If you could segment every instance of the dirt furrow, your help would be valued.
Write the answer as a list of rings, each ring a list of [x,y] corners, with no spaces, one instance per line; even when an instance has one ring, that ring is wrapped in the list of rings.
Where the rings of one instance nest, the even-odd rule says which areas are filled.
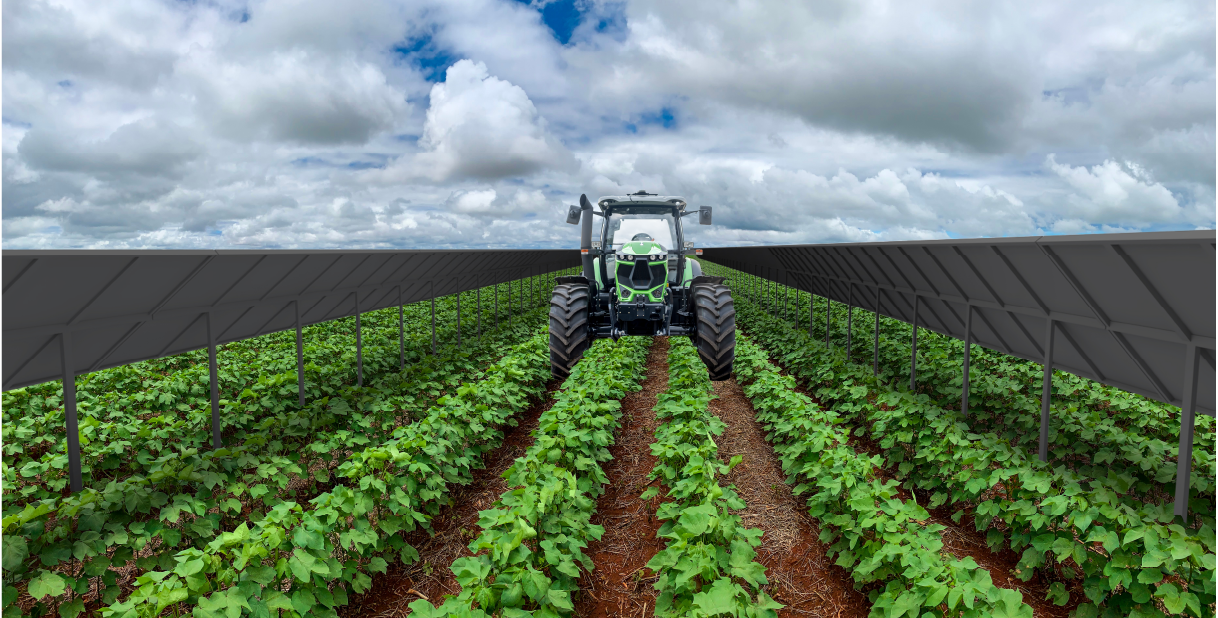
[[[779,616],[866,617],[871,607],[864,594],[854,589],[850,574],[826,557],[827,546],[818,539],[819,529],[800,499],[793,495],[777,456],[765,439],[765,431],[755,419],[755,412],[736,379],[714,383],[717,398],[710,403],[710,410],[728,425],[718,440],[719,455],[725,463],[738,454],[744,458],[721,482],[735,485],[737,493],[748,505],[739,515],[746,526],[764,531],[757,559],[766,569],[766,575],[770,583],[764,590],[787,607],[779,611]]]
[[[940,524],[946,527],[940,534],[945,550],[957,559],[972,557],[980,567],[989,571],[994,585],[1003,588],[1020,590],[1025,603],[1032,607],[1035,618],[1066,618],[1084,599],[1078,580],[1065,582],[1071,598],[1065,606],[1057,606],[1046,598],[1052,582],[1038,573],[1028,582],[1021,581],[1016,574],[1020,556],[1006,546],[999,552],[992,551],[986,542],[985,533],[976,530],[971,516],[966,514],[959,524],[951,519],[952,510],[946,506],[935,509],[927,509],[931,516],[929,523]],[[855,436],[853,430],[857,424],[850,423],[849,445],[857,452],[872,455],[883,455],[882,448],[868,437]],[[929,494],[921,491],[911,494],[905,487],[898,487],[898,493],[902,500],[916,499],[918,504],[929,504]],[[811,392],[805,389],[804,381],[796,376],[797,391],[807,396],[824,409],[830,408]],[[879,472],[882,477],[888,479],[895,478],[891,470],[880,467]],[[788,371],[781,369],[782,375],[790,375]]]
[[[647,363],[647,376],[640,391],[629,394],[622,401],[622,424],[617,433],[615,443],[610,449],[614,459],[602,465],[609,479],[606,493],[600,496],[592,522],[606,528],[602,539],[590,544],[586,551],[596,567],[580,579],[581,592],[576,601],[576,615],[585,618],[648,616],[654,609],[655,593],[643,567],[665,544],[656,536],[661,523],[654,515],[661,501],[659,497],[644,501],[638,497],[650,485],[647,477],[657,459],[650,454],[650,445],[654,440],[653,432],[660,425],[652,410],[656,403],[658,394],[666,390],[668,382],[668,338],[657,337],[649,352]]]
[[[452,495],[453,505],[442,510],[432,522],[434,537],[421,528],[405,535],[406,541],[418,550],[421,559],[408,566],[393,562],[386,574],[374,578],[372,588],[365,594],[351,596],[351,603],[340,611],[341,616],[371,618],[408,615],[410,602],[423,598],[437,605],[446,594],[457,595],[461,589],[449,567],[456,558],[472,555],[467,546],[478,534],[479,511],[489,508],[509,488],[501,475],[510,467],[516,458],[522,456],[533,441],[532,432],[537,426],[539,416],[553,404],[553,393],[561,386],[557,380],[551,380],[544,397],[516,418],[519,425],[505,429],[504,444],[484,455],[484,468],[474,471],[472,483],[456,488]]]
[[[1020,556],[1009,548],[1005,542],[1001,551],[995,552],[988,546],[984,532],[976,530],[972,516],[966,513],[958,524],[952,518],[953,510],[948,506],[926,509],[930,515],[929,523],[942,525],[946,528],[939,534],[945,550],[957,559],[972,557],[977,564],[988,571],[995,586],[1020,591],[1024,602],[1031,607],[1036,618],[1066,618],[1085,599],[1078,582],[1064,581],[1071,596],[1066,606],[1057,606],[1046,598],[1052,582],[1038,573],[1025,583],[1016,576]],[[857,452],[871,454],[882,454],[882,449],[870,439],[851,435],[850,444]],[[930,503],[930,493],[917,489],[912,493],[903,486],[897,489],[902,500],[914,500],[924,506]],[[891,470],[880,468],[881,477],[888,479],[896,479]]]

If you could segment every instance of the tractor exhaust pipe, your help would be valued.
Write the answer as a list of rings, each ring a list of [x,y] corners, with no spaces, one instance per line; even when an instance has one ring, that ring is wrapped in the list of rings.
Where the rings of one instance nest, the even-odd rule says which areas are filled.
[[[591,253],[592,245],[593,208],[585,194],[581,194],[580,201],[580,207],[582,216],[581,227],[581,252],[584,275],[589,282],[595,282],[596,278],[593,263],[593,257]]]

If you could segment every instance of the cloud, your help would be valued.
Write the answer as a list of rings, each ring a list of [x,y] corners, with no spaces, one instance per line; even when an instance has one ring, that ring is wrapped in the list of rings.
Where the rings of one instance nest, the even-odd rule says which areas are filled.
[[[169,3],[152,0],[30,0],[4,3],[2,228],[5,248],[96,247],[302,248],[573,247],[577,233],[562,220],[581,192],[596,196],[651,190],[715,207],[715,226],[690,226],[690,238],[701,245],[878,240],[1209,228],[1215,223],[1215,25],[1213,2],[1169,0],[1155,4],[1069,0],[1038,6],[828,1],[815,3],[580,0],[571,4],[579,23],[553,24],[553,5],[492,0],[272,0]]]
[[[370,176],[386,179],[429,179],[435,182],[465,179],[487,180],[527,176],[546,169],[573,170],[576,164],[574,158],[565,147],[546,131],[546,124],[522,88],[489,75],[484,64],[462,59],[447,70],[445,82],[433,85],[422,135],[418,142],[424,152],[412,157],[408,157],[383,173]]]
[[[227,63],[205,58],[185,68],[197,77],[200,110],[215,134],[241,141],[262,140],[311,144],[364,144],[375,134],[390,129],[408,110],[405,95],[388,84],[385,76],[379,68],[349,55],[330,57],[307,51],[296,49],[285,52],[275,52],[244,63]]]
[[[1164,187],[1151,179],[1145,169],[1135,163],[1126,162],[1122,165],[1110,159],[1088,169],[1084,166],[1075,167],[1057,162],[1054,153],[1046,158],[1046,166],[1066,182],[1074,192],[1069,201],[1081,219],[1094,223],[1113,224],[1142,224],[1181,219],[1181,208],[1176,198]]]
[[[188,132],[173,124],[150,119],[143,119],[121,126],[104,139],[96,142],[87,142],[76,139],[65,130],[39,126],[26,133],[17,148],[25,164],[41,170],[79,172],[106,175],[129,173],[147,176],[180,176],[183,166],[200,156],[204,151]]]

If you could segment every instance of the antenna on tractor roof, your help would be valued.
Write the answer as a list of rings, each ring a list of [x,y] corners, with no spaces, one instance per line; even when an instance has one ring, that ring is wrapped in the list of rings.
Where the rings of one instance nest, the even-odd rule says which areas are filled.
[[[634,196],[639,196],[658,195],[653,193],[648,193],[644,190],[640,190],[637,192],[629,195]]]

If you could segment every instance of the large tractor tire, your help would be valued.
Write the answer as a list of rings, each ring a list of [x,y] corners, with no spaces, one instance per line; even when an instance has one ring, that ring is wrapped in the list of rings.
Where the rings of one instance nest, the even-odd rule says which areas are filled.
[[[588,328],[588,319],[590,299],[588,286],[584,284],[571,284],[561,283],[556,286],[552,294],[549,312],[549,345],[552,375],[556,379],[565,380],[590,344]]]
[[[712,381],[719,381],[729,379],[733,370],[735,339],[735,311],[730,289],[720,281],[718,282],[696,282],[692,285],[696,326],[696,333],[693,338],[701,358],[708,369]]]

